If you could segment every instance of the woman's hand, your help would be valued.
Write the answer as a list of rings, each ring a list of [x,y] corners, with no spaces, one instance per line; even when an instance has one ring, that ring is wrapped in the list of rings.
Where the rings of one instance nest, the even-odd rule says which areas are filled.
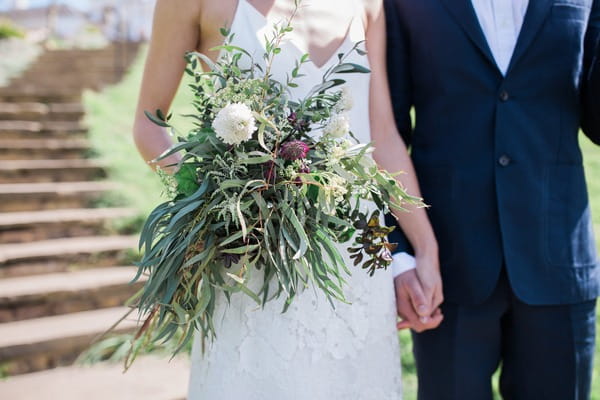
[[[404,329],[409,328],[421,333],[426,330],[437,328],[443,320],[443,316],[440,307],[443,301],[442,284],[439,269],[438,255],[432,254],[430,255],[423,255],[416,258],[416,268],[405,272],[396,277],[394,281],[395,286],[398,315],[402,320],[398,325],[398,329]]]

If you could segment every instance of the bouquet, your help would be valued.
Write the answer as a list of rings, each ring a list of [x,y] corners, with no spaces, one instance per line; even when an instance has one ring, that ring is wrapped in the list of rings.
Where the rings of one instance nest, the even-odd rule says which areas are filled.
[[[290,22],[276,26],[261,62],[255,62],[247,51],[231,44],[233,36],[224,29],[225,44],[217,48],[222,54],[215,63],[200,53],[188,53],[188,73],[194,78],[191,87],[195,95],[195,130],[177,137],[177,143],[160,158],[183,154],[173,175],[161,173],[169,199],[149,215],[141,233],[140,244],[143,254],[137,278],[144,274],[149,276],[137,299],[137,308],[147,318],[137,336],[147,335],[153,343],[177,338],[180,350],[198,330],[204,339],[212,339],[217,334],[213,317],[219,294],[227,300],[239,293],[249,296],[259,305],[284,295],[286,309],[304,288],[311,286],[321,291],[331,302],[344,301],[345,278],[351,273],[341,254],[339,244],[347,242],[353,263],[370,274],[389,265],[394,246],[385,239],[392,229],[380,224],[380,215],[392,208],[401,209],[404,202],[419,203],[419,199],[409,196],[392,175],[379,169],[371,157],[372,144],[358,142],[352,134],[347,112],[352,106],[352,98],[339,75],[353,73],[368,73],[369,69],[346,61],[348,55],[340,54],[338,63],[325,72],[321,83],[300,100],[290,98],[290,88],[296,87],[308,55],[299,58],[285,82],[275,80],[269,72],[279,53],[283,37],[292,30]],[[160,126],[170,127],[169,118],[158,112],[146,115]],[[247,286],[249,277],[259,272],[262,284],[258,291]],[[358,43],[352,50],[364,54]],[[368,213],[365,201],[375,205]],[[211,70],[201,70],[202,60]]]

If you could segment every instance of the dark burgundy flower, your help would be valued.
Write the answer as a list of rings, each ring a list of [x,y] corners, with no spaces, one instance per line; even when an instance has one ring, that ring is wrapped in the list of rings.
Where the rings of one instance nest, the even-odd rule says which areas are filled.
[[[309,167],[305,164],[303,164],[299,170],[300,174],[301,173],[307,174],[311,172]]]
[[[301,132],[306,133],[310,131],[311,130],[310,123],[307,119],[301,119],[296,125],[296,129]]]
[[[241,259],[240,255],[232,254],[223,254],[222,256],[222,260],[225,268],[231,268],[232,265],[237,264],[240,260]]]
[[[293,126],[295,126],[297,122],[297,114],[295,112],[291,112],[289,116],[288,117],[288,122]]]
[[[310,131],[311,130],[310,125],[310,121],[306,119],[299,119],[297,113],[295,112],[291,112],[287,119],[290,125],[297,131],[302,133],[306,133]]]
[[[293,140],[293,141],[282,143],[280,151],[280,156],[284,159],[292,161],[306,158],[307,155],[310,149],[307,144],[299,140]]]

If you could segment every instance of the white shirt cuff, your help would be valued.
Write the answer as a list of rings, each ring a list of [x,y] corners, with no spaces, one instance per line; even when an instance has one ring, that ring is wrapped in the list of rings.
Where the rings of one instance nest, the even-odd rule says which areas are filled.
[[[391,266],[392,271],[394,279],[401,274],[410,270],[416,268],[416,259],[409,254],[405,252],[397,253],[392,255],[393,259]]]

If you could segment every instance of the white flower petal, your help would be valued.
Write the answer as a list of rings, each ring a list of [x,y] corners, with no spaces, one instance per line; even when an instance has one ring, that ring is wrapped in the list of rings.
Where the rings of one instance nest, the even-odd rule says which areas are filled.
[[[242,103],[234,103],[228,105],[219,111],[215,119],[212,124],[217,136],[225,143],[233,145],[238,145],[245,141],[249,140],[256,129],[256,121],[249,107]]]
[[[350,124],[348,115],[345,113],[332,114],[328,123],[324,128],[324,133],[331,136],[336,138],[340,138],[348,134],[350,130]]]

